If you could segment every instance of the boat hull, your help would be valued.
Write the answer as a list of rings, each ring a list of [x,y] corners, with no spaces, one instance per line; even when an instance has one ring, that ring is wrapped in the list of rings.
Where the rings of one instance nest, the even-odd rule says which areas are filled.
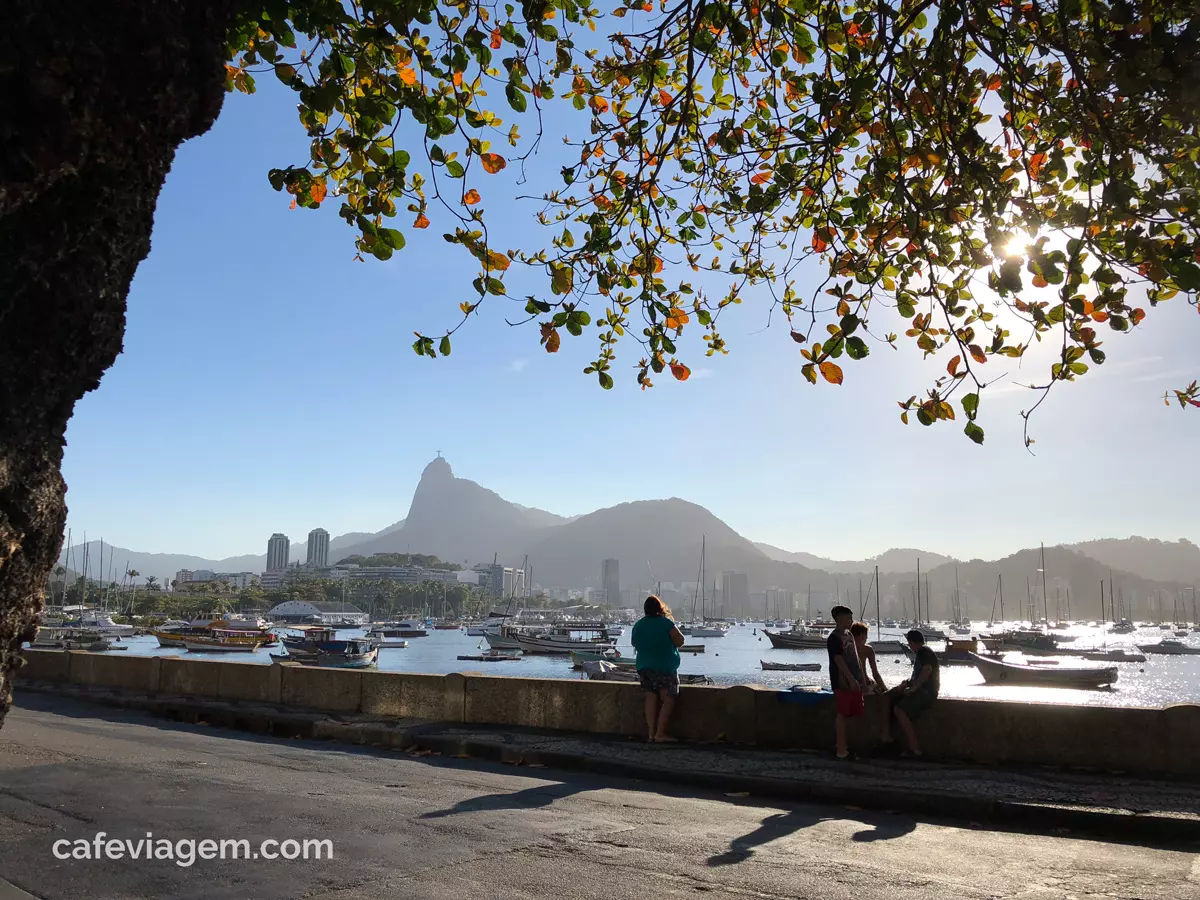
[[[252,653],[262,646],[261,642],[248,643],[236,642],[198,642],[190,639],[184,641],[187,652],[219,653],[242,652]]]
[[[826,649],[826,637],[807,634],[801,635],[793,635],[786,632],[773,632],[763,629],[766,635],[774,648],[781,649],[794,649],[815,650]]]
[[[764,660],[760,660],[760,664],[763,671],[820,671],[822,667],[820,663],[799,663],[795,664],[772,662]]]
[[[987,684],[1001,684],[1089,689],[1104,687],[1116,683],[1118,676],[1117,667],[1077,668],[1023,666],[989,659],[973,654],[975,664]]]
[[[601,653],[607,650],[615,649],[615,641],[586,641],[558,640],[546,637],[529,637],[519,636],[516,640],[520,650],[527,654],[542,654],[567,655],[572,651],[594,652]]]

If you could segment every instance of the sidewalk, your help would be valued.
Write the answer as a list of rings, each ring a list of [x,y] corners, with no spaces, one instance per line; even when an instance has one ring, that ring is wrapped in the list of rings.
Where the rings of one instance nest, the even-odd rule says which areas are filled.
[[[104,704],[139,709],[175,720],[204,723],[274,735],[322,739],[408,751],[599,774],[710,789],[729,794],[789,799],[884,811],[900,811],[982,825],[1048,832],[1068,830],[1118,839],[1200,843],[1200,781],[1172,782],[1052,769],[1023,769],[891,759],[844,762],[820,753],[746,748],[728,744],[649,744],[641,740],[508,727],[493,727],[299,712],[255,705],[174,697],[149,698],[118,693],[56,688],[48,692]],[[25,683],[21,690],[36,691],[39,687]]]

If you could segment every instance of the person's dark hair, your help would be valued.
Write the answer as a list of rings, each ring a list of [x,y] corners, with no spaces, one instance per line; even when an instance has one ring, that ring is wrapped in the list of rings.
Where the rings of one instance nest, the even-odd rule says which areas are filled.
[[[644,602],[644,614],[647,616],[663,616],[669,618],[673,618],[671,610],[667,606],[660,598],[655,595],[649,595]]]
[[[869,635],[869,628],[865,623],[861,622],[855,622],[849,629],[852,635],[857,636],[861,635],[865,636]]]
[[[831,615],[835,621],[840,617],[846,615],[853,615],[853,611],[846,606],[838,605],[831,610]]]
[[[914,629],[907,632],[905,636],[907,641],[920,645],[924,645],[926,642],[923,634],[920,630]]]

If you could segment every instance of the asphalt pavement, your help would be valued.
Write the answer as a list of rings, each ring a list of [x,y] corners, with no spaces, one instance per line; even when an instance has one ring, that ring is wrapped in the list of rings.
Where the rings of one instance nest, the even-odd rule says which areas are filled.
[[[1179,848],[1109,843],[1072,837],[1013,833],[834,806],[779,803],[661,784],[300,740],[283,740],[169,722],[139,713],[26,693],[0,732],[0,898],[6,898],[5,882],[38,898],[307,898],[313,900],[524,898],[643,900],[678,897],[897,900],[908,898],[1143,898],[1200,897],[1200,857]],[[176,859],[58,859],[54,851],[92,855],[97,831],[108,841],[152,841],[159,855],[169,841]],[[197,859],[189,866],[179,866],[179,847],[205,840],[246,840],[259,859]],[[330,840],[333,859],[266,859],[265,840],[280,855],[287,840]]]

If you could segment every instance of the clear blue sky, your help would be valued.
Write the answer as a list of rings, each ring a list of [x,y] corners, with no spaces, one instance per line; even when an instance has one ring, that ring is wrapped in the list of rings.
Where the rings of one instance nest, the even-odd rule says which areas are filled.
[[[1029,395],[996,385],[985,397],[986,445],[976,448],[954,427],[900,426],[895,401],[922,391],[946,361],[923,364],[914,347],[874,347],[866,363],[847,365],[844,386],[811,388],[801,377],[799,354],[782,326],[766,330],[766,305],[749,300],[723,320],[730,356],[705,361],[696,336],[681,353],[695,373],[686,385],[664,377],[645,394],[632,381],[638,347],[623,347],[612,392],[579,372],[594,350],[590,337],[565,343],[555,357],[540,350],[535,330],[505,325],[519,310],[501,298],[457,336],[449,360],[417,359],[410,349],[414,329],[434,333],[454,321],[457,304],[471,295],[463,251],[441,240],[441,221],[422,234],[399,222],[410,244],[389,262],[353,263],[352,233],[330,204],[320,211],[294,210],[266,182],[269,167],[303,162],[306,144],[289,92],[265,76],[257,96],[231,95],[214,129],[181,149],[159,202],[151,252],[132,283],[124,351],[97,390],[79,402],[69,430],[65,466],[71,528],[134,550],[220,556],[263,551],[273,530],[300,540],[316,525],[334,533],[378,529],[404,516],[423,466],[441,449],[456,471],[517,502],[569,514],[643,498],[680,496],[704,505],[749,538],[834,557],[859,557],[909,545],[965,557],[1002,555],[1022,546],[1130,534],[1200,541],[1200,413],[1164,408],[1162,392],[1200,374],[1195,349],[1200,317],[1182,303],[1153,312],[1136,335],[1108,340],[1109,362],[1098,373],[1056,391],[1035,418],[1036,457],[1022,448],[1020,412]],[[552,186],[562,122],[553,121],[547,153],[523,187],[503,175],[478,181],[492,223],[517,239],[536,237],[535,203],[512,199]]]

